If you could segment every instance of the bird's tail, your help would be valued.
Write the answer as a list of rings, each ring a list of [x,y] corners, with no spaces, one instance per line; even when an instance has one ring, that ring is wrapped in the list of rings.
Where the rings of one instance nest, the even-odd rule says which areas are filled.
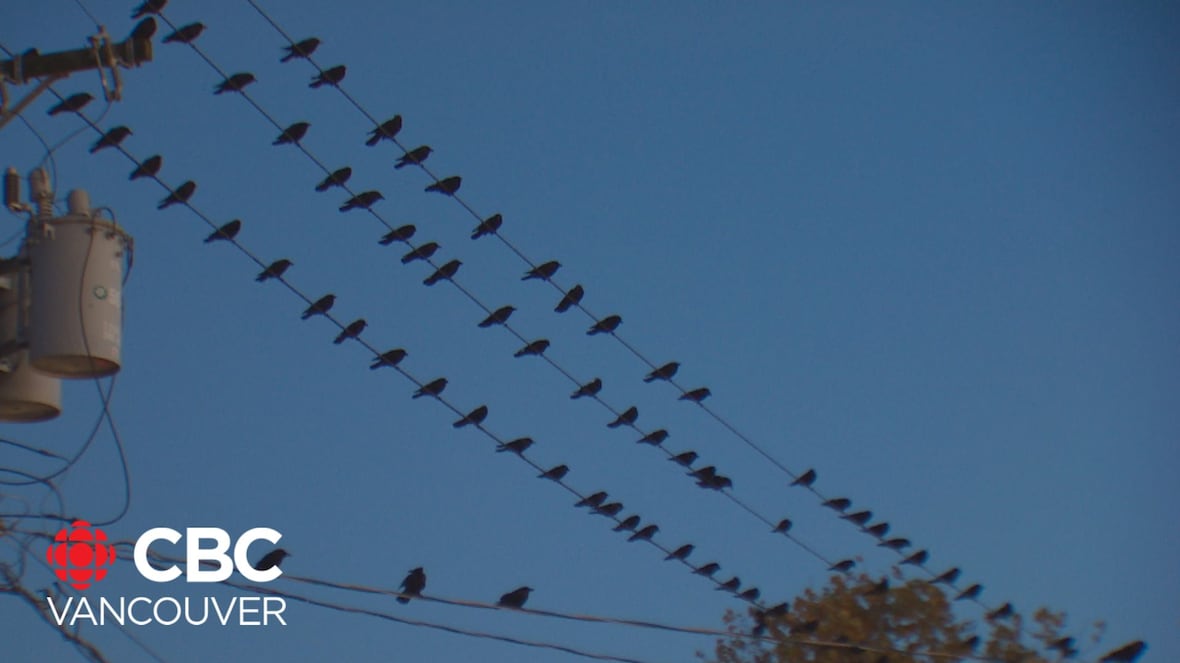
[[[333,343],[337,345],[342,344],[347,337],[343,332],[334,339]]]
[[[403,604],[407,604],[411,601],[408,597],[400,596],[396,598],[396,602]]]
[[[368,146],[375,146],[382,138],[381,133],[377,132],[368,139],[367,139],[365,144]]]
[[[301,316],[301,320],[306,320],[310,318],[314,313],[310,311],[305,311]]]
[[[281,64],[289,61],[296,57],[296,56],[293,50],[292,52],[286,55],[280,59]]]
[[[400,160],[395,164],[394,168],[396,169],[400,169],[408,165],[409,161]]]
[[[318,192],[323,192],[328,190],[331,185],[330,181],[325,180],[325,181],[320,183],[316,185],[315,190]]]
[[[350,204],[346,204],[346,205],[340,207],[339,210],[341,212],[345,212],[349,211],[354,208],[354,206]]]

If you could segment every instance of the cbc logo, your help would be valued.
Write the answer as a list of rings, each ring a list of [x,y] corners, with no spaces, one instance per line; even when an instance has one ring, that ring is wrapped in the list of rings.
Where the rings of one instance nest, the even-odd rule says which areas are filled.
[[[161,583],[171,582],[184,575],[187,582],[221,582],[229,579],[235,569],[248,580],[261,583],[273,581],[283,574],[278,564],[257,570],[248,562],[249,545],[260,540],[275,544],[282,538],[282,534],[272,528],[260,527],[249,529],[233,542],[226,530],[209,527],[189,527],[183,535],[173,528],[157,527],[146,531],[136,540],[132,559],[140,575],[151,581]],[[107,534],[84,520],[75,520],[71,526],[58,531],[45,556],[58,579],[78,590],[83,590],[104,579],[116,559],[116,548],[108,542]],[[185,555],[184,570],[174,564],[159,569],[148,560],[149,549],[153,543],[160,541],[176,544],[185,539]],[[228,553],[232,546],[232,558]]]

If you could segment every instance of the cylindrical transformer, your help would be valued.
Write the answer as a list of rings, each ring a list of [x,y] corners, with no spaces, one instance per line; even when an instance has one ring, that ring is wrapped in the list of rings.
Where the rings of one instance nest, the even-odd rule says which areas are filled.
[[[119,371],[122,327],[122,283],[124,263],[131,239],[115,222],[95,218],[84,192],[72,192],[68,199],[70,212],[65,217],[33,221],[27,241],[31,270],[31,306],[29,332],[29,352],[33,367],[53,376],[78,379],[107,376]]]
[[[41,373],[31,366],[27,350],[22,349],[5,353],[4,359],[0,359],[0,421],[17,422],[38,422],[54,418],[61,413],[61,380]],[[19,347],[22,322],[28,302],[27,294],[28,268],[6,272],[0,285],[0,340],[5,348]]]

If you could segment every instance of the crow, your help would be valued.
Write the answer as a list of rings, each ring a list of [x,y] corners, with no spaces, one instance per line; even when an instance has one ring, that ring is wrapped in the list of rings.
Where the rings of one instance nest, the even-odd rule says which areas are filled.
[[[772,531],[775,533],[780,533],[785,534],[789,532],[793,524],[791,520],[787,518],[784,518],[776,525]]]
[[[310,127],[310,123],[304,121],[300,121],[288,126],[271,144],[277,146],[287,144],[297,144],[306,134]]]
[[[342,187],[349,179],[352,173],[352,169],[346,166],[336,170],[331,173],[314,188],[318,192],[323,192],[334,186],[338,186]]]
[[[831,565],[828,570],[844,573],[849,571],[855,566],[855,562],[850,559],[844,559]]]
[[[793,480],[790,485],[795,486],[809,487],[813,485],[817,478],[817,473],[814,469],[810,469]]]
[[[377,202],[384,199],[382,194],[376,190],[368,190],[353,196],[346,201],[339,209],[340,212],[345,212],[356,209],[368,209]]]
[[[701,575],[707,577],[711,577],[720,569],[720,565],[715,562],[710,562],[699,567],[694,570],[694,574]]]
[[[509,318],[516,309],[512,306],[508,305],[500,308],[494,311],[477,325],[481,328],[488,328],[495,325],[502,325],[506,323]]]
[[[679,362],[670,362],[662,366],[653,370],[644,378],[644,382],[649,383],[658,380],[670,380],[677,372],[680,366]]]
[[[900,563],[905,565],[907,564],[919,566],[925,564],[929,557],[929,553],[924,549],[911,554]]]
[[[541,474],[537,475],[538,478],[542,478],[559,481],[565,477],[568,473],[570,468],[566,464],[561,464],[547,470]]]
[[[447,378],[438,378],[424,385],[416,390],[412,398],[419,398],[425,396],[429,396],[438,397],[446,387],[448,383]]]
[[[621,316],[615,315],[610,315],[596,322],[585,334],[592,336],[603,333],[610,333],[616,330],[622,322]]]
[[[394,117],[377,126],[376,128],[370,131],[370,136],[366,141],[366,145],[370,146],[374,146],[382,140],[393,140],[400,131],[402,127],[403,121],[401,115],[395,115]]]
[[[613,529],[613,531],[632,531],[637,527],[640,522],[640,517],[637,515],[631,515],[616,525]]]
[[[383,353],[373,360],[370,366],[370,370],[375,370],[381,367],[386,366],[393,367],[398,365],[408,354],[404,349],[398,348]]]
[[[450,176],[427,186],[423,191],[430,192],[437,192],[449,196],[453,196],[459,189],[461,185],[461,177],[457,176]]]
[[[426,145],[422,145],[407,152],[396,161],[394,168],[399,169],[412,164],[420,164],[426,160],[432,152],[432,148]]]
[[[650,541],[655,534],[659,531],[659,527],[656,525],[648,525],[631,535],[628,539],[629,542],[644,540]]]
[[[167,4],[167,0],[146,0],[135,8],[131,15],[131,19],[137,19],[143,17],[149,14],[159,14]]]
[[[687,451],[670,457],[669,460],[686,467],[690,467],[698,459],[698,454],[694,451]]]
[[[678,400],[685,400],[693,402],[700,403],[711,395],[711,391],[707,388],[702,387],[689,391],[683,393]]]
[[[205,238],[204,243],[210,243],[219,240],[232,240],[240,231],[242,224],[241,220],[235,219],[220,227]]]
[[[185,204],[195,191],[197,185],[191,179],[183,183],[174,190],[164,199],[158,204],[157,209],[162,210],[175,204]]]
[[[639,414],[637,407],[633,406],[617,416],[613,421],[607,424],[607,428],[617,428],[624,425],[629,426],[635,423]]]
[[[527,437],[522,437],[497,446],[496,452],[511,452],[519,455],[533,445],[534,439]]]
[[[205,25],[199,22],[195,22],[181,27],[163,38],[161,43],[180,43],[189,44],[201,35],[205,28]]]
[[[162,157],[159,155],[153,155],[139,164],[129,176],[129,180],[134,180],[143,177],[154,177],[159,171],[162,165]]]
[[[249,84],[256,82],[255,76],[248,72],[241,72],[230,76],[215,86],[214,94],[219,95],[228,92],[240,92]]]
[[[592,397],[598,394],[601,390],[603,386],[602,380],[599,378],[594,378],[594,379],[578,388],[570,397],[572,399],[576,399],[584,397]]]
[[[483,220],[472,232],[471,239],[474,240],[484,236],[496,233],[502,225],[503,221],[502,215],[497,213]]]
[[[296,58],[307,58],[317,49],[321,42],[319,38],[311,37],[288,46],[283,47],[286,53],[279,61],[284,63]]]
[[[335,86],[345,78],[347,68],[343,65],[338,65],[323,71],[314,77],[308,87],[314,89],[321,87],[325,85]]]
[[[561,265],[557,260],[552,260],[537,266],[527,271],[521,280],[528,280],[532,279],[549,280],[559,269]]]
[[[695,548],[694,544],[686,544],[681,546],[666,556],[664,560],[684,560],[692,553]]]
[[[585,292],[582,285],[578,284],[565,293],[555,308],[555,312],[562,313],[568,311],[570,308],[579,304],[583,298]]]
[[[328,313],[333,306],[336,298],[334,294],[327,294],[322,297],[311,304],[305,310],[301,316],[301,320],[306,320],[315,315],[324,315]]]
[[[406,604],[410,602],[410,597],[415,596],[419,596],[425,587],[427,582],[425,573],[423,567],[417,567],[408,572],[400,587],[403,591],[403,595],[396,598],[399,603]]]
[[[431,286],[442,280],[449,280],[455,275],[463,263],[455,258],[440,267],[423,281],[424,285]]]
[[[440,247],[438,243],[434,242],[428,242],[413,249],[404,255],[401,259],[402,264],[408,264],[416,260],[428,260]]]
[[[387,246],[395,242],[405,242],[412,238],[416,233],[416,227],[411,224],[407,224],[389,231],[379,240],[379,245]]]
[[[669,433],[664,429],[658,429],[649,433],[636,442],[639,443],[643,443],[655,445],[657,446],[661,444],[669,437]]]
[[[822,505],[840,512],[844,511],[851,506],[851,501],[846,498],[833,498],[825,501]]]
[[[367,322],[363,319],[357,319],[345,327],[335,338],[333,342],[338,345],[343,343],[345,340],[358,338],[360,334],[367,326]]]
[[[261,282],[274,278],[280,278],[286,272],[289,267],[293,265],[293,262],[285,258],[274,261],[261,272],[257,276],[255,280]]]
[[[541,356],[550,345],[550,341],[546,339],[539,339],[529,343],[519,350],[515,352],[513,356],[517,358],[528,356]]]
[[[287,557],[291,554],[283,549],[279,548],[265,554],[255,566],[255,570],[261,571],[265,571],[275,567],[281,563]]]
[[[516,589],[501,596],[498,602],[499,606],[519,609],[523,607],[533,589],[526,586]]]
[[[102,137],[92,145],[88,152],[92,154],[106,147],[116,147],[133,132],[126,126],[116,126],[104,133]]]
[[[965,589],[956,596],[954,600],[974,600],[980,595],[983,589],[981,584],[976,583]]]

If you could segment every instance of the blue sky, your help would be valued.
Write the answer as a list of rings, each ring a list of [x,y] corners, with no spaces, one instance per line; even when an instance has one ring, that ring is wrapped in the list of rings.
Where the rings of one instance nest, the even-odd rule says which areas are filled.
[[[433,171],[464,176],[461,196],[483,215],[504,213],[504,233],[534,260],[560,259],[562,285],[585,284],[589,309],[623,316],[620,335],[657,361],[680,360],[683,385],[711,388],[708,404],[793,469],[819,468],[819,489],[871,509],[932,555],[931,567],[960,566],[989,603],[1066,610],[1071,633],[1105,619],[1107,647],[1142,637],[1152,646],[1144,661],[1180,660],[1176,527],[1180,375],[1177,275],[1180,151],[1180,13],[1171,3],[737,4],[643,3],[290,3],[263,4],[293,36],[321,36],[320,65],[348,64],[344,87],[379,118],[403,114],[406,145],[431,144]],[[255,284],[256,267],[229,246],[201,244],[209,229],[182,207],[158,212],[159,186],[126,180],[131,167],[117,152],[88,155],[89,131],[55,152],[60,192],[83,187],[136,237],[135,267],[125,293],[124,365],[112,403],[131,466],[133,505],[111,536],[128,539],[153,526],[273,527],[283,532],[289,573],[393,588],[409,568],[424,565],[434,594],[486,601],[527,583],[535,607],[708,626],[740,603],[571,506],[571,497],[473,431],[451,429],[452,415],[391,371],[368,371],[364,348],[330,343],[336,331],[322,319],[300,322],[302,303],[275,283]],[[367,318],[369,343],[410,350],[404,367],[419,378],[449,377],[447,396],[466,409],[489,404],[488,427],[506,438],[534,436],[537,463],[570,465],[569,483],[582,491],[606,490],[653,523],[664,546],[697,543],[696,562],[715,559],[777,603],[826,580],[823,565],[717,495],[701,491],[590,401],[569,401],[567,380],[537,359],[512,359],[520,343],[503,330],[476,328],[484,313],[446,284],[423,288],[427,266],[399,264],[403,250],[376,244],[384,230],[369,215],[337,212],[346,195],[311,190],[323,174],[294,148],[270,146],[277,132],[238,96],[210,94],[219,77],[187,47],[157,44],[155,62],[124,73],[125,97],[102,122],[135,130],[124,145],[135,155],[164,154],[166,182],[198,181],[193,204],[219,222],[242,218],[241,242],[264,258],[293,258],[290,280],[313,296],[334,291],[341,319]],[[169,4],[169,19],[208,25],[198,45],[226,70],[256,73],[250,93],[282,123],[312,122],[304,144],[330,167],[353,166],[353,188],[382,190],[381,215],[443,245],[437,257],[464,261],[459,280],[490,306],[513,304],[521,333],[554,342],[548,354],[577,377],[602,377],[610,404],[640,407],[640,425],[670,430],[669,449],[694,449],[735,480],[735,494],[764,514],[795,519],[797,536],[832,558],[863,556],[862,568],[880,574],[896,559],[832,515],[666,384],[643,385],[645,367],[609,337],[586,337],[586,317],[554,314],[555,290],[520,278],[522,262],[492,239],[469,240],[473,219],[414,169],[393,170],[396,148],[363,146],[369,124],[332,89],[309,90],[310,65],[278,62],[282,40],[243,0]],[[247,651],[287,659],[551,661],[559,655],[291,604],[287,629],[154,628],[134,632],[169,661],[229,659]],[[417,618],[658,661],[688,660],[710,640],[356,596],[326,595]],[[0,43],[12,50],[77,48],[94,27],[72,1],[0,9]],[[99,521],[121,507],[121,477],[106,434],[61,485],[72,511]],[[0,434],[67,453],[82,442],[99,406],[92,383],[66,384],[64,416],[49,424],[0,426]],[[0,602],[12,660],[66,659],[74,651],[14,599]],[[45,150],[16,122],[0,131],[0,161],[26,172]],[[234,596],[226,589],[146,586],[120,565],[100,592]],[[26,115],[52,144],[81,125],[73,116],[47,117],[43,98]],[[143,660],[144,654],[115,630],[84,630],[116,660]],[[127,3],[86,2],[117,37],[131,30]],[[0,446],[2,464],[37,472],[52,466]],[[95,75],[77,75],[55,87],[63,93],[99,89]]]

